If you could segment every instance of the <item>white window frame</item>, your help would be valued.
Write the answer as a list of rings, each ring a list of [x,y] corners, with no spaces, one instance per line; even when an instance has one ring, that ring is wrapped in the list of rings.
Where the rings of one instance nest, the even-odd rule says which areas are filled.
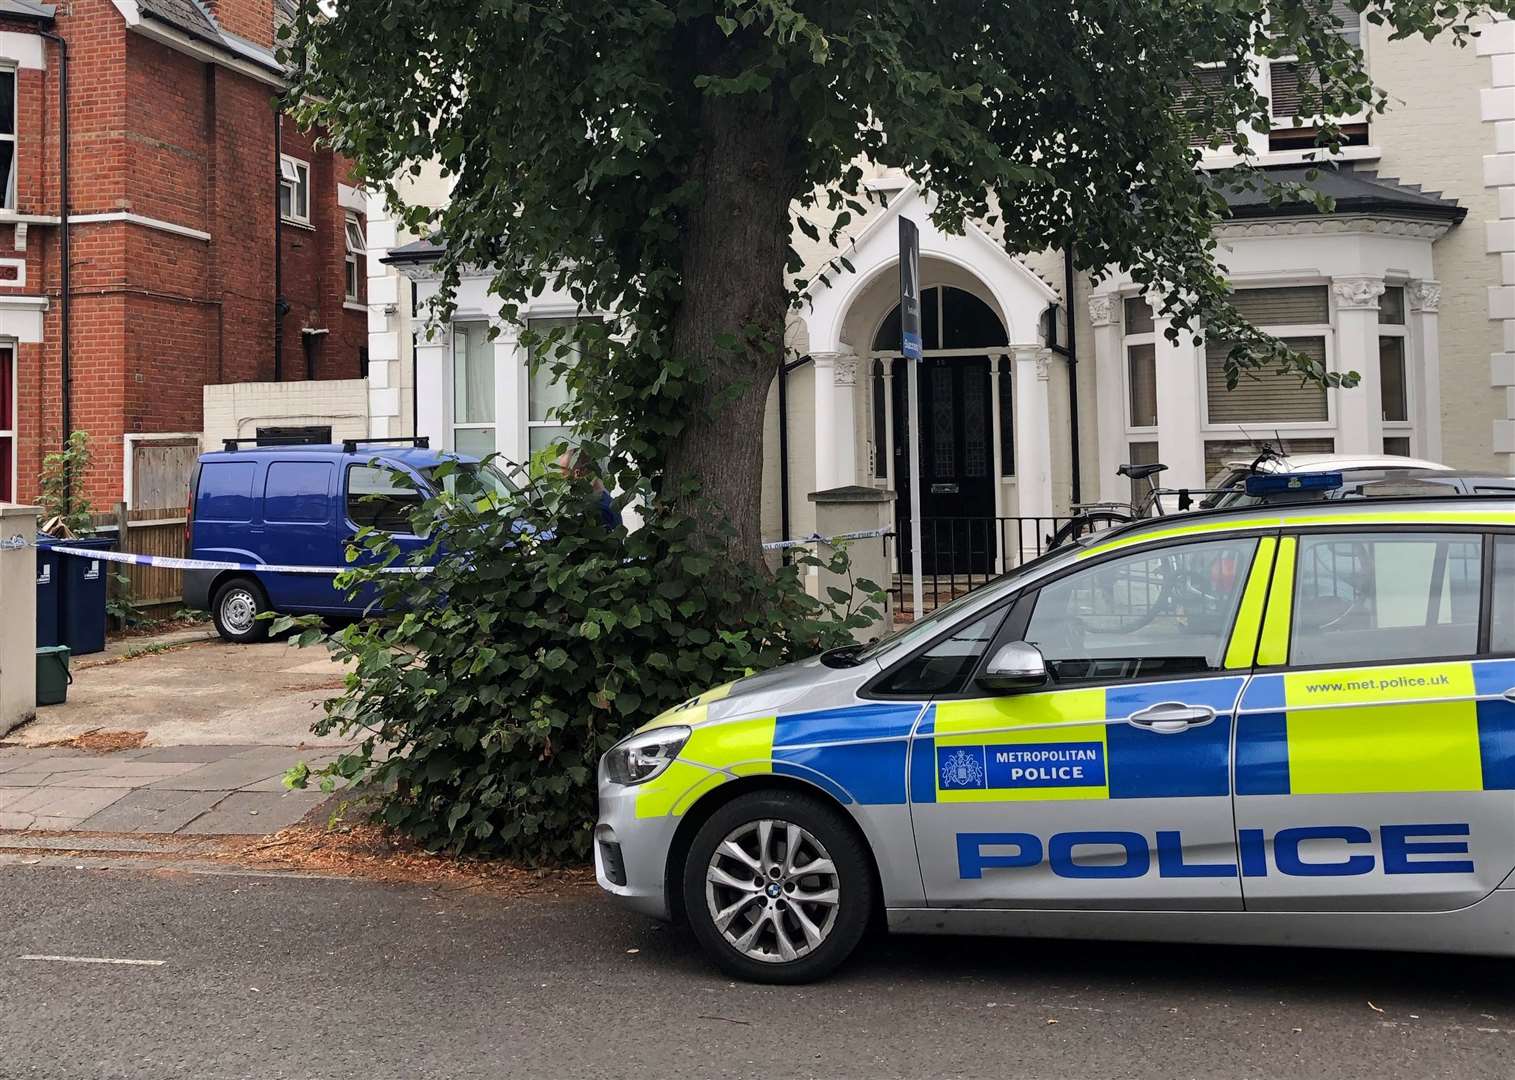
[[[281,188],[289,192],[289,213],[285,214],[281,212],[282,219],[287,222],[307,226],[311,224],[310,206],[311,200],[310,167],[309,162],[284,154],[280,155]],[[298,197],[303,187],[303,206],[298,206]]]
[[[346,300],[354,303],[361,302],[364,261],[366,254],[366,243],[358,216],[349,211],[344,214],[344,296]],[[351,288],[347,288],[350,274]]]
[[[474,317],[456,318],[450,325],[448,338],[450,347],[447,359],[448,367],[446,405],[448,449],[457,450],[457,432],[461,430],[490,430],[494,432],[493,444],[498,450],[501,435],[500,430],[502,420],[499,414],[499,390],[498,381],[501,374],[497,365],[494,373],[496,382],[495,399],[491,404],[495,415],[493,420],[472,422],[458,422],[456,415],[456,396],[458,391],[455,385],[456,353],[460,329],[481,327],[486,336],[485,342],[492,363],[494,359],[495,341],[488,339],[488,333],[492,325],[488,317]]]
[[[12,405],[12,414],[11,427],[7,429],[0,429],[0,439],[9,438],[11,446],[11,464],[9,480],[9,489],[12,499],[16,499],[19,476],[19,423],[21,411],[21,405],[19,401],[19,370],[20,366],[19,343],[15,338],[0,338],[0,350],[9,350],[11,357],[11,375],[10,398]]]
[[[1337,390],[1326,388],[1327,417],[1325,421],[1280,423],[1264,421],[1241,423],[1211,423],[1208,411],[1207,358],[1203,345],[1198,351],[1197,375],[1199,382],[1197,393],[1200,411],[1201,442],[1220,441],[1220,436],[1229,441],[1256,439],[1263,433],[1271,440],[1275,435],[1282,440],[1330,437],[1339,443],[1337,400]],[[1322,277],[1299,277],[1282,279],[1232,279],[1231,284],[1237,292],[1258,288],[1327,287],[1329,323],[1320,324],[1290,324],[1261,326],[1257,329],[1280,339],[1319,337],[1324,339],[1325,369],[1328,373],[1338,370],[1335,328],[1336,300],[1330,289],[1330,279]]]
[[[1401,289],[1403,320],[1399,325],[1378,322],[1374,345],[1380,337],[1396,337],[1402,341],[1401,349],[1404,365],[1403,377],[1406,409],[1406,419],[1393,421],[1383,418],[1382,425],[1385,438],[1400,437],[1409,439],[1410,457],[1420,453],[1414,423],[1417,414],[1418,360],[1414,350],[1414,341],[1409,332],[1412,315],[1409,306],[1409,293],[1408,280],[1385,279],[1385,287]],[[1380,385],[1382,381],[1382,373],[1380,368]]]
[[[1156,352],[1159,342],[1155,324],[1157,315],[1153,308],[1154,327],[1153,331],[1142,333],[1126,333],[1125,305],[1128,300],[1140,300],[1143,294],[1121,293],[1116,298],[1119,308],[1122,332],[1120,364],[1122,393],[1121,404],[1124,429],[1127,435],[1134,437],[1124,440],[1127,445],[1133,441],[1143,442],[1156,440],[1159,425],[1137,426],[1132,424],[1132,390],[1130,363],[1130,347],[1151,344]],[[1161,401],[1157,405],[1160,419]]]
[[[19,100],[19,69],[15,63],[0,63],[0,72],[9,73],[12,78],[12,108],[13,130],[10,134],[0,132],[0,141],[8,141],[12,147],[11,165],[9,174],[6,179],[0,209],[15,212],[18,204],[19,150],[19,129],[20,123]]]

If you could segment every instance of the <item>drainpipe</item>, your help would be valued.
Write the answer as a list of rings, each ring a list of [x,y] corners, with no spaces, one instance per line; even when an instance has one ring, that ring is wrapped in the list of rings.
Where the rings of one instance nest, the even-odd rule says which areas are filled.
[[[71,279],[69,177],[69,70],[67,41],[59,34],[43,31],[39,36],[58,44],[60,64],[58,90],[60,118],[59,125],[59,179],[60,183],[59,242],[61,270],[60,330],[61,445],[66,451],[72,426],[71,407]],[[72,477],[65,474],[65,499],[70,499]]]
[[[1073,243],[1070,230],[1070,240],[1064,251],[1064,274],[1067,309],[1066,317],[1067,337],[1066,358],[1069,386],[1070,451],[1071,455],[1071,502],[1077,503],[1082,501],[1081,492],[1079,398],[1077,372],[1078,361],[1076,340],[1077,310],[1075,302],[1075,270],[1073,256]]]
[[[274,108],[274,152],[273,159],[275,180],[274,203],[274,289],[275,293],[274,314],[274,382],[280,382],[283,378],[283,321],[288,305],[282,291],[282,215],[279,202],[283,182],[282,173],[282,110]]]

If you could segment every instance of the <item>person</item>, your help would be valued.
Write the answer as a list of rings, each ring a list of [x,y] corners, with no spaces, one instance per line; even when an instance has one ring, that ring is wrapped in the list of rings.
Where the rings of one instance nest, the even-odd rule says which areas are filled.
[[[611,495],[593,468],[588,456],[578,449],[570,448],[559,457],[558,465],[565,478],[580,479],[588,477],[602,525],[608,530],[622,526],[621,514],[614,505]]]

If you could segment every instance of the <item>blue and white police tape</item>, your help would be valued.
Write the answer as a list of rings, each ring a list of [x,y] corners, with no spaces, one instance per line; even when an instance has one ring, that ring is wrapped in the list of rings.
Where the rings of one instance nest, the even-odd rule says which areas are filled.
[[[169,569],[193,571],[239,570],[266,573],[320,575],[334,575],[355,569],[353,565],[331,566],[288,565],[180,558],[176,557],[138,554],[54,544],[45,549],[58,554],[129,565],[152,566]],[[428,566],[416,567],[383,567],[383,573],[427,573],[433,568]]]
[[[815,532],[806,538],[768,542],[761,545],[764,550],[777,550],[820,543],[833,544],[839,541],[856,540],[893,535],[894,530],[889,528],[865,530],[836,534],[827,538]]]

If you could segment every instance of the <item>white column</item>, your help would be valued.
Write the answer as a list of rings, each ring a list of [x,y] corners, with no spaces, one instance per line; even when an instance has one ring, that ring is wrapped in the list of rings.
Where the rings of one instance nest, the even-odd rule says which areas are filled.
[[[811,355],[814,372],[814,426],[815,478],[816,490],[823,491],[838,486],[834,436],[832,430],[835,408],[835,365],[836,353],[822,352]]]
[[[1515,454],[1515,23],[1496,15],[1493,22],[1480,26],[1475,52],[1490,59],[1490,84],[1480,90],[1480,113],[1482,120],[1494,125],[1494,154],[1484,156],[1484,185],[1497,190],[1498,220],[1486,222],[1486,251],[1501,255],[1501,283],[1487,288],[1489,320],[1503,323],[1503,351],[1491,354],[1491,384],[1505,392],[1506,402],[1503,417],[1493,421],[1492,447],[1495,454]]]
[[[1202,384],[1200,350],[1193,344],[1191,331],[1180,328],[1177,342],[1169,340],[1166,333],[1172,324],[1169,317],[1157,316],[1154,321],[1155,379],[1158,426],[1158,460],[1169,468],[1157,478],[1163,487],[1202,488],[1206,482],[1201,424],[1202,409],[1199,395]]]
[[[1414,438],[1412,442],[1412,455],[1435,461],[1442,461],[1443,447],[1440,390],[1441,370],[1439,348],[1439,317],[1440,283],[1432,280],[1409,281],[1406,291],[1409,326],[1409,348],[1407,358],[1407,381],[1412,383]]]
[[[835,443],[834,460],[835,479],[832,486],[856,485],[862,481],[857,468],[857,453],[858,435],[856,421],[857,411],[856,404],[859,358],[851,352],[838,352],[833,363],[833,415],[832,430]]]
[[[1016,461],[1019,515],[1025,517],[1050,517],[1053,509],[1048,384],[1048,350],[1042,345],[1013,345]]]
[[[1122,329],[1118,317],[1120,300],[1117,296],[1106,294],[1089,297],[1089,311],[1093,325],[1094,359],[1096,376],[1097,460],[1099,473],[1095,490],[1100,501],[1123,501],[1129,497],[1129,484],[1115,474],[1125,455],[1126,409]]]
[[[990,375],[991,455],[994,513],[996,519],[1005,515],[1002,453],[1003,443],[1002,416],[999,405],[1002,391],[1001,380],[1011,377],[1001,372],[1001,355],[990,355]],[[993,555],[994,565],[1001,572],[1009,569],[1004,548],[1004,531],[997,520],[993,528],[995,550]]]
[[[1336,405],[1337,453],[1381,454],[1383,450],[1382,396],[1378,346],[1378,328],[1379,300],[1385,289],[1383,278],[1370,276],[1334,277],[1332,284],[1336,310],[1336,369],[1344,373],[1354,371],[1360,375],[1358,386],[1349,389],[1341,387],[1335,391]]]
[[[519,342],[520,326],[491,320],[500,330],[493,344],[495,398],[494,402],[495,448],[507,461],[524,466],[530,455],[527,423],[527,402],[529,373],[525,350]]]
[[[444,328],[429,340],[424,336],[420,337],[415,347],[416,369],[416,387],[417,435],[429,437],[433,447],[451,447],[452,443],[449,427],[451,411],[450,390],[452,381],[451,358],[452,341],[450,331]]]

